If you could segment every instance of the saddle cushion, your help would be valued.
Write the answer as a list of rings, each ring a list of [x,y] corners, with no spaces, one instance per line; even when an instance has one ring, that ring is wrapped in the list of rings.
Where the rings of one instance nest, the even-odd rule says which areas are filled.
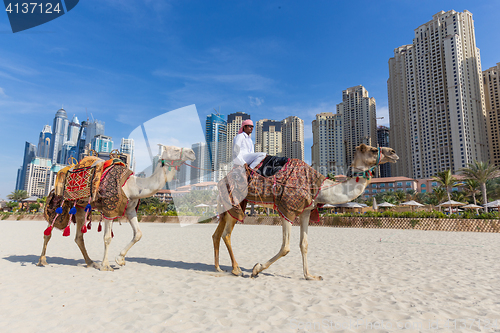
[[[218,185],[221,202],[225,210],[238,220],[242,222],[245,216],[241,205],[243,200],[239,199],[243,197],[246,201],[259,204],[273,204],[275,208],[281,216],[291,222],[307,208],[312,204],[326,178],[303,161],[296,159],[289,159],[285,166],[272,177],[264,177],[248,167],[246,169],[247,182],[248,186],[245,186],[245,182],[232,174],[234,169],[224,178],[220,181]],[[244,197],[245,190],[247,193]]]
[[[55,194],[61,196],[66,200],[78,200],[91,198],[91,202],[95,200],[101,179],[103,170],[104,160],[93,156],[88,156],[83,159],[76,165],[67,167],[59,171],[56,178],[55,189]]]
[[[288,161],[290,159],[286,157],[280,157],[267,155],[260,165],[256,168],[256,172],[261,175],[265,177],[269,177],[272,176],[282,169]]]

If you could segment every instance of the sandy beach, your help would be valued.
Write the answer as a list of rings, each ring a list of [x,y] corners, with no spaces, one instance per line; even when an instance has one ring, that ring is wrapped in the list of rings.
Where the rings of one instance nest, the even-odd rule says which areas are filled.
[[[500,234],[406,230],[354,229],[309,227],[309,267],[312,274],[322,276],[324,281],[307,281],[303,278],[298,226],[292,228],[292,251],[254,279],[249,277],[254,263],[266,261],[279,251],[282,236],[280,226],[237,225],[233,233],[233,249],[245,276],[236,278],[228,272],[222,273],[215,272],[213,266],[212,234],[216,224],[181,226],[177,224],[142,223],[143,238],[128,253],[126,266],[120,268],[113,262],[115,272],[103,272],[86,267],[81,254],[73,239],[75,231],[73,225],[71,237],[62,237],[61,231],[55,231],[48,247],[46,268],[36,266],[41,249],[46,223],[38,221],[0,221],[0,326],[3,332],[233,332],[414,332],[432,331],[449,332],[465,331],[486,332],[500,332],[500,292],[498,285],[500,274]],[[110,255],[113,259],[133,236],[129,223],[115,223]],[[97,233],[96,224],[84,237],[90,257],[98,263],[102,260],[103,248],[102,233]],[[225,246],[221,243],[221,267],[230,271],[230,262]]]

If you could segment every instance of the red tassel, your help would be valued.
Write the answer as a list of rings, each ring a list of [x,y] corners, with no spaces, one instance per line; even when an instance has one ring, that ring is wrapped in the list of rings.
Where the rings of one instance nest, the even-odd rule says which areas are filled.
[[[44,232],[44,235],[47,236],[51,235],[52,227],[53,226],[49,226]]]
[[[102,230],[101,221],[100,223],[99,221],[98,230],[96,231],[101,232]]]
[[[87,232],[87,228],[85,224],[83,224],[81,230],[82,233],[86,233]]]
[[[356,182],[359,182],[359,177],[356,177]]]
[[[87,229],[90,230],[91,230],[91,221],[89,221],[87,225]]]
[[[64,229],[63,236],[64,236],[66,237],[70,235],[70,227],[69,225]]]
[[[112,230],[111,233],[112,238],[114,238],[114,234]]]

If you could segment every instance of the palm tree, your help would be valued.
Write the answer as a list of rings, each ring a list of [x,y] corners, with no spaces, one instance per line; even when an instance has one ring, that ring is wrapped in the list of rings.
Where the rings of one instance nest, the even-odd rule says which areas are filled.
[[[7,199],[8,198],[13,201],[18,202],[23,200],[29,197],[27,191],[23,190],[16,190],[13,192],[10,193],[12,194],[7,195]]]
[[[432,194],[429,196],[433,198],[431,199],[430,200],[434,203],[431,203],[435,206],[444,200],[445,197],[447,192],[444,187],[436,187],[438,188],[434,188]]]
[[[414,189],[407,189],[406,192],[406,199],[407,201],[414,200],[416,199],[417,193]]]
[[[479,187],[480,187],[479,183],[475,180],[471,179],[467,179],[463,181],[464,191],[466,195],[472,197],[474,205],[475,204],[477,204],[476,198],[476,194],[480,193]]]
[[[452,200],[459,202],[464,202],[466,199],[466,194],[465,192],[457,191],[453,191],[452,195],[451,196]]]
[[[406,199],[406,193],[401,190],[397,190],[399,191],[394,192],[394,196],[397,202],[399,203],[404,200]]]
[[[472,179],[477,181],[480,185],[481,190],[483,199],[483,204],[486,205],[487,204],[487,200],[486,183],[490,180],[496,178],[500,176],[500,171],[498,167],[488,162],[476,161],[469,163],[467,168],[463,168],[458,171],[467,179]],[[485,212],[488,212],[488,209],[485,205]]]
[[[438,172],[436,176],[432,177],[435,180],[443,186],[446,190],[448,196],[448,200],[451,201],[451,197],[450,193],[452,187],[456,187],[457,185],[457,180],[453,175],[450,169],[444,171]]]

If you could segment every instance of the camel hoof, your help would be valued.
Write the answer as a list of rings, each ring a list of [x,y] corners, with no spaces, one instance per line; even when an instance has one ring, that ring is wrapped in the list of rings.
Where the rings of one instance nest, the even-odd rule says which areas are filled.
[[[47,262],[45,258],[42,259],[41,257],[39,261],[37,264],[37,266],[42,267],[46,266],[47,264]]]
[[[101,271],[114,271],[114,270],[109,264],[107,265],[100,265],[102,266],[98,269]]]
[[[125,258],[123,256],[119,256],[115,258],[116,263],[121,266],[124,266],[126,263]]]
[[[259,263],[257,263],[253,268],[251,276],[253,278],[258,276],[258,275],[262,270],[262,265]]]
[[[238,267],[232,270],[232,274],[236,276],[243,276],[243,274],[240,268]]]
[[[306,280],[312,280],[321,281],[324,279],[320,276],[315,276],[309,275],[311,276],[306,276]]]
[[[215,266],[215,270],[218,272],[224,272],[221,268],[217,266],[216,268]]]
[[[91,263],[87,263],[87,268],[92,268],[99,269],[100,267],[99,265],[93,262],[89,262]]]

